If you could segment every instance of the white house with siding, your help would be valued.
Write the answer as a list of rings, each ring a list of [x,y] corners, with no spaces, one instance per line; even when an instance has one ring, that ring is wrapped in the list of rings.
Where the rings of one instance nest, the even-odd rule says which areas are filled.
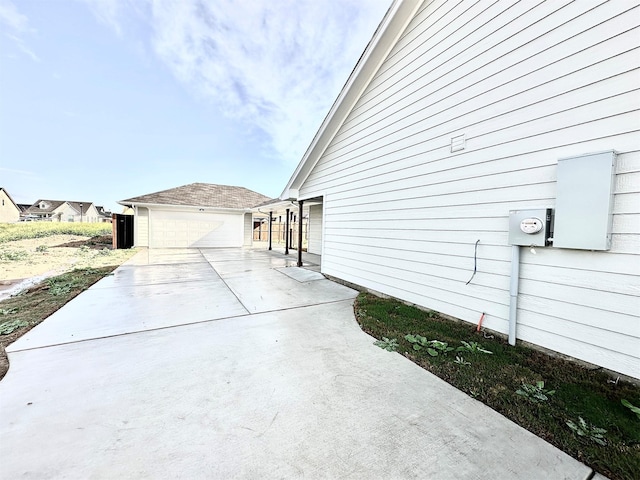
[[[40,199],[25,210],[25,214],[43,221],[62,222],[75,222],[94,223],[99,221],[99,214],[92,202],[63,201],[55,200]]]
[[[315,203],[310,213],[311,232],[321,234],[308,243],[321,253],[323,273],[474,323],[485,313],[484,326],[506,334],[513,319],[509,308],[515,306],[516,338],[640,379],[640,6],[629,0],[454,2],[443,0],[400,0],[393,3],[280,197]],[[612,207],[602,235],[608,246],[595,250],[570,243],[563,246],[521,247],[513,296],[513,247],[509,235],[511,210],[552,208],[555,214],[565,213],[556,202],[561,191],[582,194],[591,189],[569,174],[573,187],[558,181],[559,160],[601,152],[607,157],[613,174],[602,178],[603,189],[612,184]],[[593,219],[588,215],[567,232],[576,239],[585,234]],[[567,213],[557,227],[566,229]]]
[[[13,223],[19,220],[21,210],[9,194],[4,188],[0,187],[0,223]]]

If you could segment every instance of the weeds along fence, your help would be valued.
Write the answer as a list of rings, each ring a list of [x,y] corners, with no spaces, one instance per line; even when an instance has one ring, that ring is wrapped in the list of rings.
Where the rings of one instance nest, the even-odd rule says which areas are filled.
[[[25,223],[5,224],[0,224],[0,243],[26,239],[39,238],[55,235],[74,235],[90,237],[102,235],[108,235],[112,233],[112,223],[97,223],[43,222],[23,222]]]

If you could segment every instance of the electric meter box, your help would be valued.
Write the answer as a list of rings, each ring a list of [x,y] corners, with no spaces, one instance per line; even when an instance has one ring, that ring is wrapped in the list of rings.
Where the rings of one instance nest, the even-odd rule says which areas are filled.
[[[553,215],[553,210],[549,208],[544,208],[540,209],[514,210],[509,212],[509,243],[510,245],[543,247],[549,245],[549,239],[552,235]]]
[[[613,215],[613,199],[616,159],[616,154],[613,150],[559,159],[557,167],[557,185],[553,247],[592,250],[609,250],[611,246],[611,235]]]

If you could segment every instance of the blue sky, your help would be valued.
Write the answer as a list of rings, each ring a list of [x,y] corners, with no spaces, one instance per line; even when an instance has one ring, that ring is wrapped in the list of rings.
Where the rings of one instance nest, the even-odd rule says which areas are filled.
[[[392,0],[0,0],[0,183],[18,203],[32,203],[40,198],[91,201],[120,211],[116,201],[194,182],[241,185],[272,197],[279,195],[389,6]]]

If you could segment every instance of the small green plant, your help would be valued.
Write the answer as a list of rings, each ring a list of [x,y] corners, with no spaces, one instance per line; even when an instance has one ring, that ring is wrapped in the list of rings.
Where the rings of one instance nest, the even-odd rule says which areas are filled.
[[[457,348],[456,351],[459,352],[481,353],[490,354],[494,353],[481,347],[480,343],[475,342],[471,342],[461,341],[463,346]]]
[[[95,268],[89,268],[91,267],[83,269],[78,269],[74,270],[74,273],[77,273],[83,275],[93,275],[99,273],[99,270]],[[113,274],[108,274],[111,275]]]
[[[635,413],[638,419],[640,420],[640,408],[632,404],[627,400],[622,398],[621,402],[624,406],[631,410],[631,412]]]
[[[0,324],[0,335],[6,335],[10,334],[16,330],[23,327],[27,326],[29,324],[25,321],[19,320],[15,320],[9,321]]]
[[[555,395],[555,390],[544,390],[544,381],[539,381],[534,385],[523,383],[520,389],[516,390],[516,394],[527,398],[531,401],[535,403],[539,403],[547,401],[549,396]]]
[[[70,280],[62,278],[52,278],[47,281],[49,288],[49,294],[55,296],[65,295],[71,292],[71,290],[77,286],[77,282],[74,280]]]
[[[90,247],[86,245],[84,245],[79,248],[79,253],[81,254],[85,254],[90,252]]]
[[[408,341],[413,344],[413,350],[419,351],[425,348],[428,354],[434,357],[440,354],[445,354],[450,351],[454,350],[454,348],[448,346],[448,343],[436,340],[427,341],[426,337],[418,335],[413,335],[409,334],[404,337]]]
[[[373,343],[377,346],[388,351],[396,351],[399,345],[398,344],[397,339],[393,338],[394,339],[389,339],[386,337],[382,337],[382,340],[378,340]]]
[[[454,363],[461,365],[471,365],[471,362],[465,361],[463,357],[459,356],[456,356]]]
[[[587,438],[596,443],[602,446],[606,446],[606,439],[604,435],[606,434],[607,430],[590,425],[581,417],[578,417],[578,424],[570,420],[566,422],[567,426],[576,434],[581,437]]]
[[[112,250],[110,250],[107,248],[103,248],[97,252],[97,255],[108,256],[112,254]]]
[[[46,253],[48,250],[48,246],[46,245],[40,245],[36,247],[35,251],[41,253]]]
[[[0,250],[0,260],[5,261],[18,261],[26,259],[29,256],[27,252],[23,250]]]
[[[14,314],[18,312],[18,308],[13,307],[13,308],[4,309],[0,308],[0,315],[9,315]]]

